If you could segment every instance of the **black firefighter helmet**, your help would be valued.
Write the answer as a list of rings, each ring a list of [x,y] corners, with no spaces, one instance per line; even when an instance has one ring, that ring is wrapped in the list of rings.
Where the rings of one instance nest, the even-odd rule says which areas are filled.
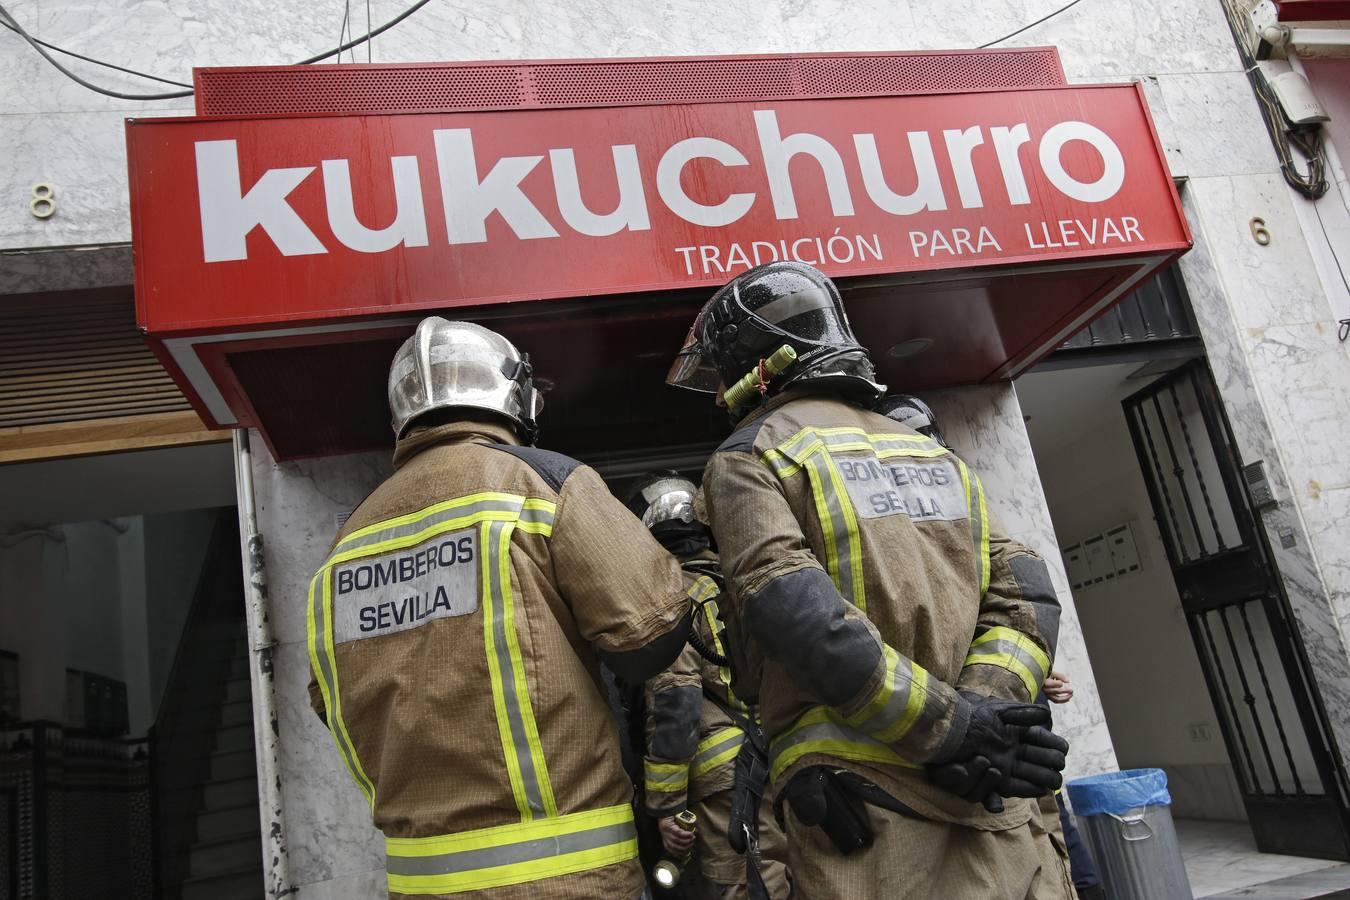
[[[730,388],[753,370],[758,373],[755,394],[728,407],[735,418],[750,411],[763,399],[791,386],[808,384],[836,392],[869,406],[884,393],[884,386],[877,384],[872,363],[850,328],[837,287],[826,275],[808,264],[782,260],[759,266],[737,276],[716,292],[699,313],[667,378],[667,384],[712,393],[720,386]],[[795,358],[776,374],[765,370],[764,362],[786,345],[795,351]]]
[[[895,421],[905,425],[945,447],[951,449],[939,427],[936,416],[928,405],[917,396],[906,394],[894,394],[884,398],[875,406],[875,411]]]

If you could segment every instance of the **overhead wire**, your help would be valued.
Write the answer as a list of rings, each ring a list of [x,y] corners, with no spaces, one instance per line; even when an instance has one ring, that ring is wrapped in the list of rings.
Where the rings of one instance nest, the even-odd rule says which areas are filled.
[[[979,45],[978,49],[985,49],[1008,40],[1057,16],[1082,2],[1082,0],[1071,0],[1073,1],[1033,22],[990,42]]]
[[[184,84],[133,70],[71,52],[43,41],[39,41],[27,32],[12,14],[0,2],[0,23],[17,34],[49,63],[68,78],[94,92],[119,99],[142,101],[173,99],[190,96],[195,92],[190,87],[182,91],[147,94],[135,94],[116,91],[90,82],[71,71],[48,53],[47,49],[140,77],[144,77],[163,82],[180,85]],[[293,65],[307,65],[323,61],[368,41],[394,27],[427,5],[432,0],[418,0],[401,13],[377,28],[369,29],[366,34],[342,43],[337,47],[298,61]]]
[[[96,65],[108,68],[138,77],[176,86],[187,87],[192,87],[191,84],[162,77],[111,63],[58,46],[33,36],[32,42],[56,52]],[[18,29],[6,21],[0,18],[0,26],[18,34]]]

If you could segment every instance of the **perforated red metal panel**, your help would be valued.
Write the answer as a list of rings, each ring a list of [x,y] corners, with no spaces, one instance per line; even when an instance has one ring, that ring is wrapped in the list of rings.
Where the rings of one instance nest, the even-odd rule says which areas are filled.
[[[1063,85],[1066,81],[1054,48],[1020,48],[1011,50],[847,55],[840,54],[497,63],[456,63],[225,68],[195,70],[197,112],[201,115],[224,116],[291,115],[313,113],[362,114],[760,100],[943,93]]]

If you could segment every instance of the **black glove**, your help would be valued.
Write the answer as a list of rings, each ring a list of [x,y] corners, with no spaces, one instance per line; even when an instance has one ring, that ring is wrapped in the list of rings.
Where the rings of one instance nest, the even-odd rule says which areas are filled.
[[[1059,786],[1068,744],[1046,728],[1050,720],[1050,710],[1036,705],[995,699],[963,690],[959,696],[968,706],[969,725],[960,746],[945,759],[935,761],[928,769],[929,778],[937,785],[971,802],[983,802],[992,813],[1003,810],[999,796],[1037,797]]]

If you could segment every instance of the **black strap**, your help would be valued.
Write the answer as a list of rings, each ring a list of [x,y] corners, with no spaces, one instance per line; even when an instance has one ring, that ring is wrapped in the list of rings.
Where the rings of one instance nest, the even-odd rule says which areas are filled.
[[[704,696],[718,707],[739,728],[746,734],[747,738],[759,753],[767,759],[768,753],[768,747],[767,740],[761,728],[753,719],[735,710],[719,696],[708,689],[706,684],[703,688]]]

